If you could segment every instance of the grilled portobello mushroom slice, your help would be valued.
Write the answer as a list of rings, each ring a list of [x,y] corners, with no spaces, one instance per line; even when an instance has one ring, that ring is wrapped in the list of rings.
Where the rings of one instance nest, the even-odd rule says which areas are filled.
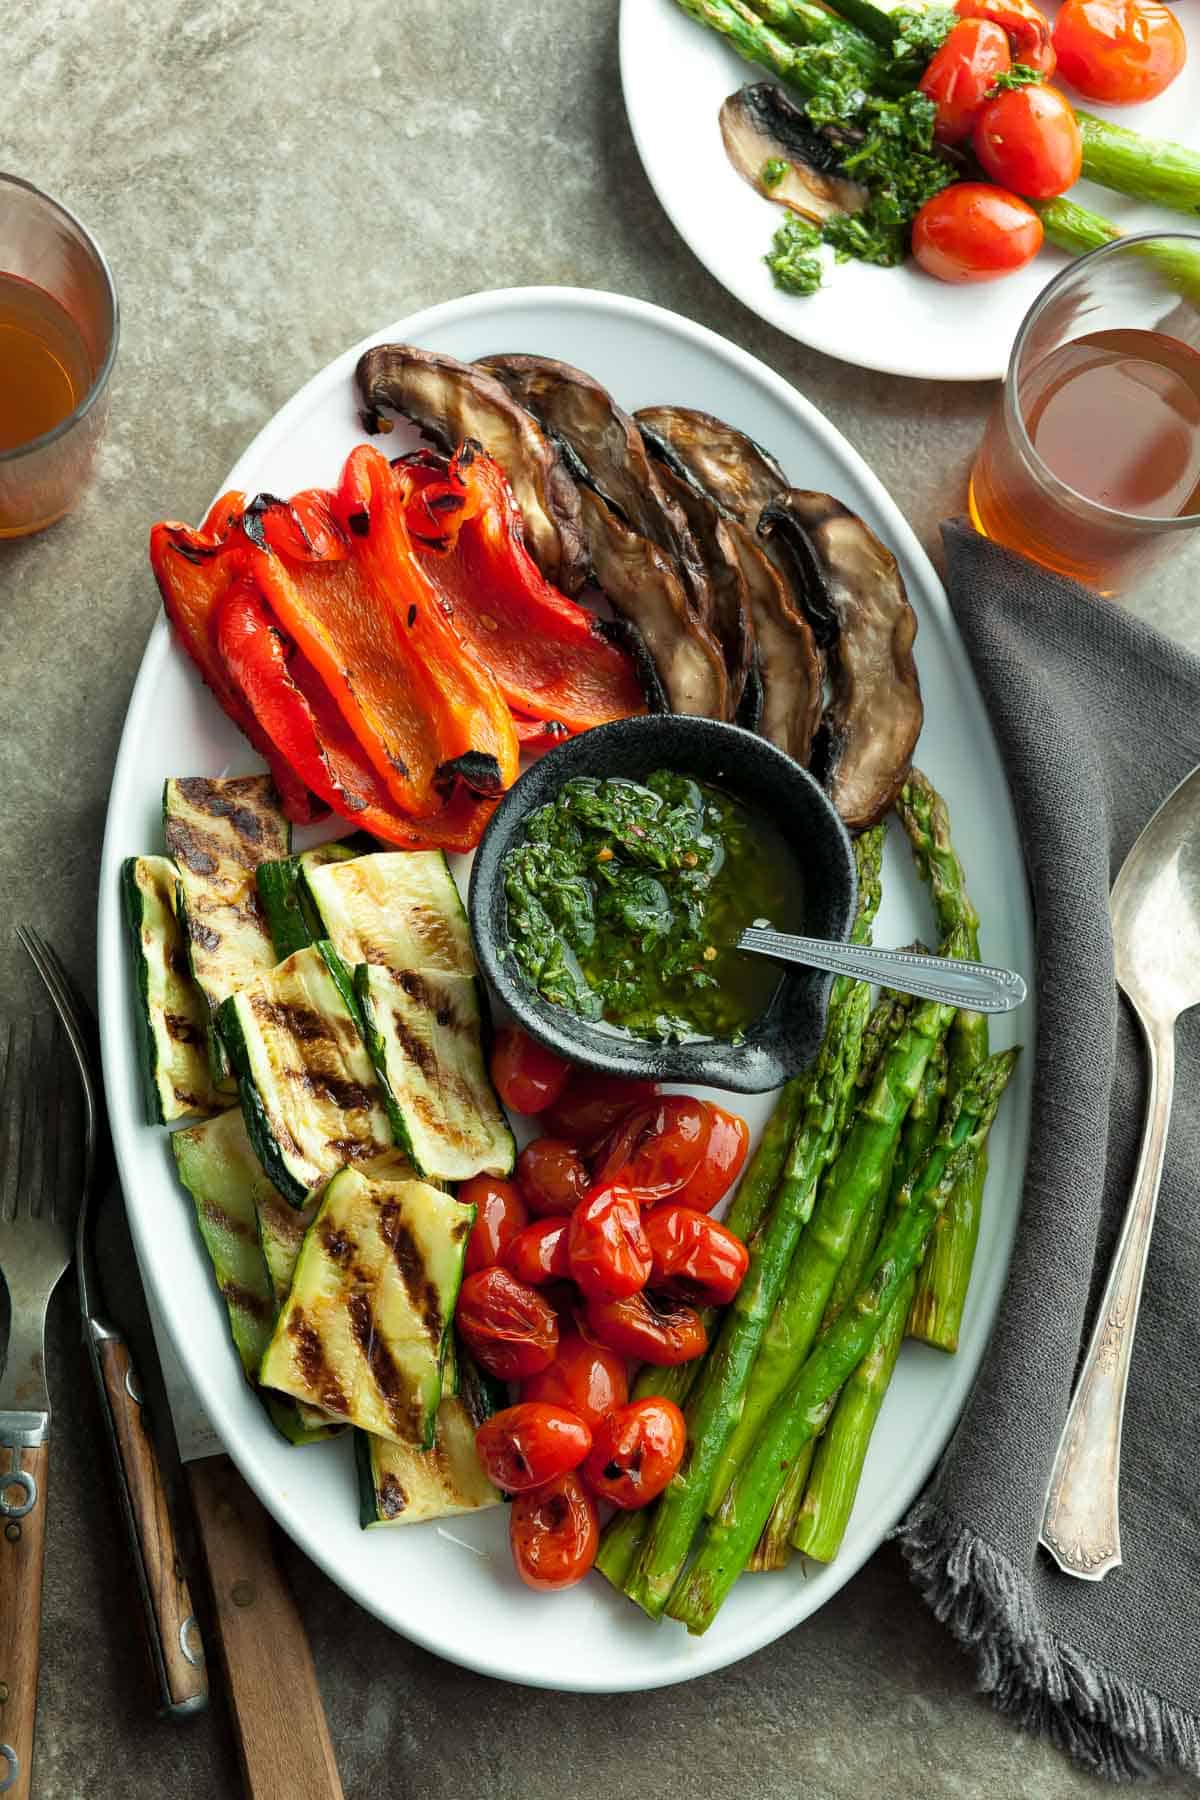
[[[842,164],[842,147],[831,132],[815,129],[804,114],[771,82],[746,85],[724,101],[719,117],[725,149],[735,171],[762,196],[819,225],[830,218],[861,212],[869,200],[869,190],[845,173]]]
[[[639,426],[652,433],[660,446],[674,457],[673,466],[691,476],[718,506],[754,530],[764,506],[789,486],[786,476],[774,458],[750,437],[711,414],[684,407],[658,406],[641,409],[634,415]]]
[[[712,501],[663,463],[655,471],[661,487],[682,510],[709,572],[713,598],[711,628],[723,654],[729,685],[728,705],[731,718],[739,716],[747,684],[755,664],[756,653],[750,598],[738,548],[732,537],[730,526]]]
[[[355,377],[363,403],[363,423],[368,431],[381,430],[381,409],[388,408],[410,419],[438,448],[451,453],[466,438],[476,439],[505,469],[522,514],[527,546],[545,577],[569,595],[576,594],[586,578],[588,561],[580,519],[579,495],[560,453],[531,416],[496,379],[474,365],[406,344],[372,346],[359,360]]]
[[[804,766],[808,761],[823,706],[824,664],[808,622],[793,603],[789,582],[754,534],[762,504],[783,489],[786,479],[778,465],[746,436],[709,415],[683,408],[647,408],[636,415],[646,443],[655,457],[720,517],[726,542],[735,554],[741,571],[756,650],[755,670],[749,685],[759,704],[753,727]]]
[[[720,645],[691,609],[676,571],[662,551],[626,524],[591,488],[580,489],[583,522],[595,577],[607,601],[641,640],[670,711],[724,720],[730,717],[728,682]]]
[[[694,611],[704,625],[711,625],[714,602],[709,570],[683,509],[666,489],[650,461],[634,420],[618,406],[606,389],[586,372],[559,360],[532,355],[512,354],[483,357],[478,365],[496,377],[554,439],[565,445],[577,463],[576,476],[591,485],[634,531],[642,535],[676,563]]]
[[[832,697],[823,719],[817,751],[820,775],[847,828],[856,832],[878,822],[892,806],[908,774],[923,721],[923,704],[912,650],[917,624],[896,559],[857,516],[827,494],[792,489],[771,503],[763,513],[759,531],[792,553],[799,587],[824,630],[837,626],[830,652]]]

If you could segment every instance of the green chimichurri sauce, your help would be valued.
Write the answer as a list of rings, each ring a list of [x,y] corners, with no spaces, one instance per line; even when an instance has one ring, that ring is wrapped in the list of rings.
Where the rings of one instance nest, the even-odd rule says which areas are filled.
[[[575,779],[527,819],[523,839],[507,852],[504,863],[510,953],[530,985],[546,999],[585,1019],[664,1043],[715,1037],[737,1041],[768,1006],[781,978],[776,967],[732,948],[745,925],[764,920],[781,930],[798,927],[802,900],[797,866],[775,829],[717,789],[660,769],[644,785],[623,779]]]

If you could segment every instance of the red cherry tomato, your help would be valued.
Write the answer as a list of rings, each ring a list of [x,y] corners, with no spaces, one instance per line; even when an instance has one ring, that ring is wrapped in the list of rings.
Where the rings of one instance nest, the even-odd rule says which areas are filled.
[[[569,1218],[560,1216],[537,1219],[528,1224],[509,1240],[502,1257],[503,1265],[520,1280],[534,1286],[571,1278],[568,1248]]]
[[[523,1402],[494,1413],[476,1432],[475,1448],[485,1472],[494,1485],[511,1494],[531,1490],[580,1465],[589,1452],[592,1441],[591,1429],[578,1415],[562,1407],[544,1403]]]
[[[1043,224],[1031,207],[1015,196],[984,182],[954,183],[925,203],[914,219],[912,235],[913,254],[924,271],[946,282],[961,283],[994,280],[1026,265],[1039,250],[1043,240]]]
[[[595,1504],[575,1471],[568,1471],[541,1487],[517,1496],[510,1510],[510,1541],[516,1571],[527,1585],[540,1591],[555,1591],[575,1585],[591,1568],[598,1549],[599,1527]]]
[[[596,1183],[619,1181],[645,1203],[676,1193],[701,1166],[711,1126],[711,1111],[705,1103],[689,1096],[669,1095],[633,1110],[610,1132],[597,1152],[593,1173]]]
[[[960,19],[982,19],[999,25],[1006,33],[1013,62],[1023,64],[1048,78],[1054,74],[1056,64],[1054,44],[1048,19],[1030,0],[957,0],[955,11]]]
[[[750,1133],[746,1120],[710,1103],[711,1126],[703,1158],[697,1170],[673,1198],[702,1212],[708,1212],[723,1198],[740,1174],[747,1157]]]
[[[583,1478],[596,1496],[629,1511],[646,1505],[665,1489],[680,1465],[686,1442],[685,1420],[678,1406],[666,1397],[654,1396],[630,1403],[612,1413],[596,1430],[590,1451],[581,1468]]]
[[[613,1350],[584,1336],[577,1330],[563,1329],[556,1360],[548,1367],[524,1381],[521,1390],[522,1400],[543,1401],[565,1407],[577,1413],[593,1430],[614,1408],[624,1405],[628,1397],[628,1382],[624,1358]]]
[[[587,1327],[601,1343],[630,1359],[659,1366],[670,1366],[689,1361],[704,1353],[708,1340],[703,1320],[695,1309],[671,1298],[642,1291],[624,1299],[612,1301],[588,1301],[586,1315]]]
[[[550,1107],[543,1121],[548,1133],[568,1140],[588,1150],[633,1108],[654,1098],[658,1091],[656,1083],[639,1079],[579,1073],[574,1076],[559,1099]]]
[[[594,1188],[571,1214],[568,1235],[568,1253],[571,1275],[586,1297],[604,1300],[617,1300],[637,1292],[645,1285],[651,1266],[651,1258],[636,1197],[623,1185],[608,1184]]]
[[[727,1228],[698,1211],[677,1202],[668,1202],[647,1213],[642,1224],[653,1257],[649,1283],[656,1292],[665,1292],[690,1303],[704,1305],[727,1305],[738,1291],[750,1262],[747,1247]]]
[[[468,1276],[460,1288],[455,1314],[455,1324],[477,1362],[498,1380],[517,1381],[551,1364],[558,1345],[558,1323],[556,1314],[539,1293],[503,1268],[492,1267]]]
[[[591,1184],[587,1168],[579,1152],[572,1144],[561,1138],[539,1137],[528,1144],[518,1157],[517,1176],[529,1210],[534,1216],[565,1215],[571,1213]]]
[[[1050,198],[1063,193],[1079,179],[1082,163],[1082,140],[1076,118],[1067,98],[1051,86],[1037,85],[1005,90],[984,105],[976,120],[971,141],[977,157],[985,171],[999,186],[1030,198]]]
[[[975,118],[997,76],[1010,70],[1011,62],[1008,39],[1001,27],[985,19],[965,19],[953,28],[928,65],[919,84],[920,90],[937,105],[933,136],[944,145],[958,145],[969,137]]]
[[[1163,92],[1182,70],[1188,54],[1183,29],[1171,8],[1154,0],[1066,0],[1055,22],[1053,37],[1060,76],[1088,98],[1116,105],[1149,101]]]
[[[502,1101],[511,1111],[521,1114],[539,1113],[558,1099],[572,1075],[572,1065],[516,1027],[505,1027],[497,1031],[490,1060],[491,1078]]]
[[[486,1175],[470,1178],[459,1187],[457,1197],[462,1201],[476,1206],[476,1218],[466,1250],[465,1271],[469,1274],[502,1262],[505,1246],[527,1224],[528,1214],[520,1189],[512,1182]]]

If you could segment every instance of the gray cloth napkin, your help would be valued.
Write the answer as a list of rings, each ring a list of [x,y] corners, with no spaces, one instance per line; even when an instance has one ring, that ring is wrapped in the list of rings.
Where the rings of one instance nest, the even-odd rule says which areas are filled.
[[[1064,1576],[1037,1545],[1045,1492],[1078,1365],[1132,1182],[1144,1111],[1145,1062],[1139,1029],[1115,990],[1107,898],[1112,879],[1151,812],[1200,760],[1200,661],[1114,605],[992,544],[958,520],[945,527],[949,594],[999,740],[1020,825],[1036,920],[1038,1021],[1034,1119],[1020,1224],[1006,1291],[982,1371],[931,1486],[897,1533],[914,1579],[934,1611],[977,1659],[980,1686],[1025,1729],[1045,1733],[1083,1765],[1112,1779],[1130,1779],[1169,1765],[1200,1773],[1200,1014],[1181,1020],[1174,1113],[1127,1400],[1121,1478],[1122,1565],[1097,1584]]]

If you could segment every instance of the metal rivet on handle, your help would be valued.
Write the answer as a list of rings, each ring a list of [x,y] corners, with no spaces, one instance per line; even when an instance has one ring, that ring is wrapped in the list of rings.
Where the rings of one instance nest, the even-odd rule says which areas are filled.
[[[255,1601],[255,1591],[253,1583],[248,1580],[239,1580],[232,1585],[231,1598],[234,1604],[241,1608],[249,1606]]]

